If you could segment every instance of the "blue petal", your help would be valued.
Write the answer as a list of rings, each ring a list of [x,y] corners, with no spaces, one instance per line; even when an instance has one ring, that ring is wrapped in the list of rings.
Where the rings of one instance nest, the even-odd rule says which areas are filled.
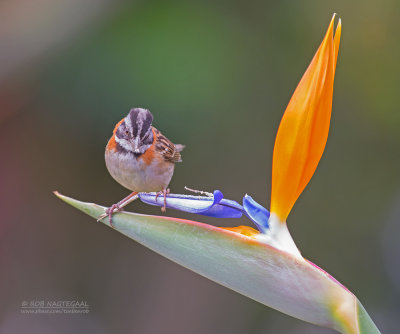
[[[269,211],[255,201],[251,196],[247,195],[245,195],[243,199],[243,206],[247,216],[253,221],[261,233],[265,233],[269,228],[268,221],[270,215]]]
[[[221,191],[215,190],[212,197],[175,194],[168,194],[166,198],[166,207],[169,208],[191,213],[220,218],[240,218],[244,212],[243,207],[235,201],[224,199]],[[142,202],[152,205],[160,206],[164,206],[164,199],[161,194],[156,200],[156,193],[140,193],[139,196]]]

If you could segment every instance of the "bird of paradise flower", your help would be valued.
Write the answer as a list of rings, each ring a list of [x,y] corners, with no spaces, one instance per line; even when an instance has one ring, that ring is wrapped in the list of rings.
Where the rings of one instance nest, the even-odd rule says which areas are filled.
[[[276,138],[273,156],[270,212],[247,195],[243,199],[243,205],[231,200],[225,199],[220,191],[198,195],[170,194],[167,199],[167,208],[215,217],[238,218],[245,214],[256,226],[257,230],[247,226],[221,228],[197,222],[175,218],[154,216],[123,212],[116,213],[113,219],[114,228],[129,237],[168,258],[206,277],[277,310],[311,323],[335,329],[340,332],[353,334],[380,333],[357,298],[346,288],[326,272],[311,262],[302,257],[287,228],[286,220],[297,199],[309,182],[322,156],[328,136],[332,104],[334,78],[341,34],[341,22],[340,18],[334,34],[334,15],[323,40],[292,96],[281,121]],[[95,218],[101,215],[105,208],[95,204],[78,201],[55,192],[59,198]],[[152,205],[163,205],[163,200],[154,193],[140,193],[136,198]],[[102,223],[109,224],[106,218]]]

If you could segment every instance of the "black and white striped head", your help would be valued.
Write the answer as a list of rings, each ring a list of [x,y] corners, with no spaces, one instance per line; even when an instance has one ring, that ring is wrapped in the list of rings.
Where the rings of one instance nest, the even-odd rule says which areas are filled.
[[[115,139],[117,143],[122,150],[130,152],[136,155],[142,154],[153,144],[153,137],[152,126],[153,116],[149,110],[140,108],[133,108],[123,120],[115,132]]]

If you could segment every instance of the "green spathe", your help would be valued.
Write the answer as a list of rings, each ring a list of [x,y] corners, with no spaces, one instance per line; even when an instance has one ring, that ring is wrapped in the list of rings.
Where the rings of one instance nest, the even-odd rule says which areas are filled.
[[[289,315],[314,324],[335,329],[343,333],[363,334],[368,333],[380,333],[355,296],[326,273],[304,259],[295,256],[242,235],[205,224],[175,218],[152,216],[124,212],[113,215],[113,225],[116,230],[173,261],[235,291]],[[58,197],[94,218],[104,213],[104,207],[91,203],[81,202],[56,193]],[[109,225],[107,217],[102,222]]]

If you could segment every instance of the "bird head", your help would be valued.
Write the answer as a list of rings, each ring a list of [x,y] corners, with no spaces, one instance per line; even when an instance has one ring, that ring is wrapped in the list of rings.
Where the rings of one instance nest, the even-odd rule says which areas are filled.
[[[132,108],[128,114],[120,123],[115,132],[115,140],[123,150],[130,152],[136,155],[142,154],[153,144],[153,137],[152,126],[153,116],[149,110],[141,108]]]

